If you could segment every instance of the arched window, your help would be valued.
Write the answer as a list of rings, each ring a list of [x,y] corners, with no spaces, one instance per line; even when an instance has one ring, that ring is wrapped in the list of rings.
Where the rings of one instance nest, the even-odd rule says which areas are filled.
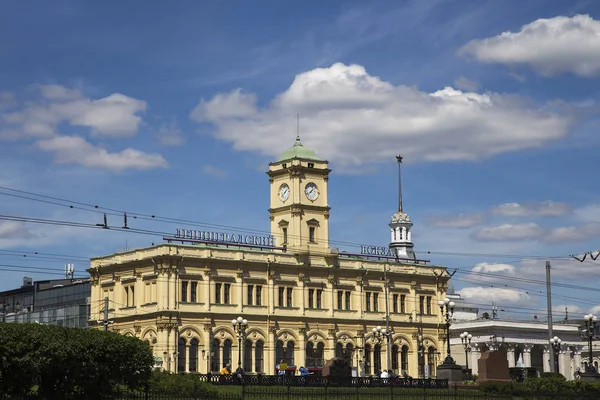
[[[401,370],[402,374],[408,374],[408,350],[409,352],[408,346],[404,345],[403,347],[402,345],[401,356]]]
[[[432,347],[429,347],[428,350],[427,359],[427,363],[429,367],[429,377],[435,376],[435,362],[436,348]]]
[[[218,372],[221,370],[219,361],[220,359],[220,349],[219,342],[216,338],[211,341],[210,357],[211,361],[211,372]]]
[[[285,359],[289,366],[290,365],[295,365],[294,362],[294,349],[295,343],[292,341],[288,341],[285,353]]]
[[[374,346],[374,355],[373,353],[374,359],[373,363],[374,365],[374,373],[377,374],[381,372],[381,346],[382,345],[378,344]]]
[[[344,358],[352,367],[353,363],[354,346],[350,343],[347,343],[346,346],[344,353]]]
[[[180,337],[178,341],[178,353],[177,372],[183,373],[181,372],[186,372],[185,364],[186,358],[186,343],[184,339]]]
[[[397,371],[398,369],[398,356],[399,350],[398,345],[393,345],[391,349],[392,371]]]
[[[190,341],[189,354],[189,372],[197,372],[198,370],[198,346],[199,344],[198,339],[194,338]]]
[[[275,361],[276,365],[279,365],[282,360],[285,362],[284,357],[283,342],[279,340],[279,341],[276,342],[275,355]]]
[[[324,364],[324,349],[325,345],[322,341],[317,344],[316,351],[316,363],[315,367],[322,368]]]
[[[425,349],[423,346],[419,346],[418,351],[418,373],[420,378],[423,378],[425,374],[424,369],[425,371],[424,365],[425,367]]]
[[[243,367],[244,371],[249,372],[252,370],[252,343],[250,340],[246,340],[244,344],[244,358]]]
[[[366,376],[371,374],[371,346],[368,344],[366,344],[364,350],[364,360],[365,364],[364,368]]]
[[[226,339],[223,344],[223,353],[222,362],[223,366],[227,365],[227,364],[231,365],[232,363],[232,342],[230,339]]]
[[[338,342],[335,347],[335,357],[338,358],[343,358],[344,353],[343,348],[343,344]]]
[[[260,372],[264,372],[263,369],[264,347],[264,343],[260,340],[256,342],[255,349],[255,372],[259,373]]]
[[[312,342],[308,342],[306,345],[305,351],[305,355],[306,365],[307,368],[314,367],[314,358],[315,354],[314,346]]]

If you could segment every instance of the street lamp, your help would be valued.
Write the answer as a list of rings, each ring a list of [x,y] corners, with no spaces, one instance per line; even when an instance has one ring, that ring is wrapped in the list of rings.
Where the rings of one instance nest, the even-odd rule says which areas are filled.
[[[391,330],[389,330],[384,327],[383,328],[380,326],[378,326],[372,329],[374,343],[378,344],[382,342],[384,337],[388,338],[387,339],[388,349],[389,347],[391,336],[395,333]],[[388,350],[388,368],[386,369],[391,369],[391,355]]]
[[[582,333],[584,337],[587,337],[588,343],[588,349],[589,353],[588,360],[588,364],[586,369],[586,373],[596,374],[597,372],[593,364],[592,343],[593,339],[595,335],[595,328],[598,318],[591,314],[587,314],[589,315],[584,316],[585,328]]]
[[[238,368],[242,367],[241,366],[241,350],[242,340],[245,335],[246,329],[248,325],[248,321],[240,316],[236,319],[233,319],[231,322],[238,339]]]
[[[558,356],[560,349],[562,340],[556,336],[553,336],[555,337],[549,339],[549,343],[552,347],[554,351],[554,360],[551,361],[554,363],[556,373],[559,373],[559,369]]]
[[[451,357],[450,338],[450,322],[453,315],[455,304],[454,302],[447,298],[446,297],[443,301],[441,300],[437,302],[440,307],[442,315],[446,323],[447,352],[447,355],[443,363],[444,364],[455,364],[455,360]]]
[[[472,339],[472,335],[466,331],[460,334],[460,336],[461,342],[464,348],[465,352],[466,368],[468,372],[469,367],[468,362],[468,352],[472,350],[471,349],[470,344]]]

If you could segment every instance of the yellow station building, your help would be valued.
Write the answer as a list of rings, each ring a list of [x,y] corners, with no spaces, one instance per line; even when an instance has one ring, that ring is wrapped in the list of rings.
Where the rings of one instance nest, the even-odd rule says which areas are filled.
[[[294,145],[269,165],[270,211],[271,236],[180,229],[162,244],[92,259],[89,270],[92,286],[92,311],[90,323],[102,329],[105,317],[103,304],[108,304],[109,330],[145,340],[153,350],[158,366],[172,372],[218,372],[228,363],[235,371],[239,360],[246,373],[276,374],[280,367],[292,375],[302,365],[318,375],[327,360],[340,356],[350,361],[355,375],[368,376],[388,368],[414,377],[435,376],[435,369],[444,357],[444,327],[437,302],[444,297],[449,279],[444,268],[416,259],[412,249],[411,220],[402,209],[401,192],[399,206],[390,223],[390,245],[383,247],[362,246],[360,253],[350,254],[329,246],[329,221],[328,182],[330,171],[328,164],[302,145],[298,136]],[[241,317],[247,320],[243,334],[236,330],[231,320]],[[375,334],[372,328],[385,326],[389,315],[388,336]]]

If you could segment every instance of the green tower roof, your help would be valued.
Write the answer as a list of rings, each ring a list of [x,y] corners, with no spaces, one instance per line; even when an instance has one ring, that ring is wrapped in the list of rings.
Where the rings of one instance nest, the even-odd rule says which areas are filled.
[[[299,158],[308,160],[323,161],[316,156],[315,152],[303,146],[298,135],[295,142],[293,146],[285,150],[276,162],[286,161],[295,158]]]

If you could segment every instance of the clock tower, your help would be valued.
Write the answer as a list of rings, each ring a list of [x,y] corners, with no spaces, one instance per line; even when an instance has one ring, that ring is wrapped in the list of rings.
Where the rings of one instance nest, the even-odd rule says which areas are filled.
[[[313,151],[303,146],[298,135],[293,146],[284,151],[277,161],[270,163],[268,172],[270,185],[270,207],[271,235],[275,236],[276,246],[287,247],[291,250],[300,251],[310,251],[317,248],[321,249],[329,247],[328,238],[329,230],[328,177],[331,171],[328,167],[328,161],[319,159]]]

